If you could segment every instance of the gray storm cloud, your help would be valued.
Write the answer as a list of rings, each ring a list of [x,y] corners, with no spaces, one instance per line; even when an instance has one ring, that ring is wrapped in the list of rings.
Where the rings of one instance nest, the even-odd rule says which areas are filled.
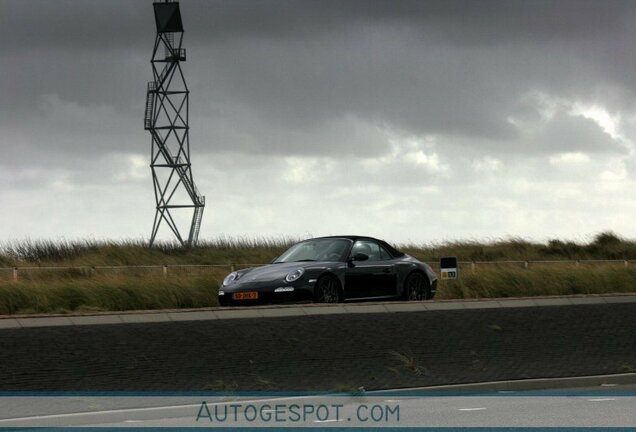
[[[565,1],[559,2],[409,2],[332,1],[280,2],[190,2],[183,3],[187,45],[192,57],[185,67],[194,89],[193,112],[225,120],[227,128],[238,130],[258,123],[263,151],[294,151],[287,142],[297,141],[298,129],[315,133],[327,122],[341,123],[347,114],[377,125],[386,125],[417,134],[446,134],[505,141],[520,133],[505,120],[523,93],[536,88],[565,97],[605,103],[615,110],[633,107],[633,80],[627,72],[634,64],[629,52],[634,35],[629,23],[636,10],[632,2]],[[142,2],[32,1],[28,2],[4,2],[3,40],[11,40],[0,49],[6,57],[2,92],[14,103],[2,105],[7,117],[32,113],[43,95],[53,94],[69,102],[87,106],[109,105],[131,117],[140,111],[153,28],[149,4]],[[329,131],[339,126],[330,126],[321,145],[313,145],[314,152],[347,148],[347,138],[335,144]],[[224,141],[225,136],[206,130],[212,146],[240,148]],[[610,94],[603,93],[609,87],[620,90]],[[245,117],[236,118],[236,109]],[[216,112],[209,109],[215,103]]]
[[[559,192],[559,207],[575,209],[582,204],[570,197],[573,177],[583,189],[597,188],[598,202],[631,186],[634,163],[632,140],[636,115],[635,43],[636,2],[630,1],[335,1],[185,1],[181,2],[188,59],[183,68],[191,89],[191,137],[195,176],[235,212],[253,195],[248,186],[268,175],[270,189],[258,202],[267,223],[246,215],[262,232],[284,231],[277,223],[283,211],[267,204],[290,190],[312,197],[327,197],[332,205],[352,209],[367,205],[375,211],[367,226],[374,229],[389,207],[400,205],[394,198],[382,201],[399,186],[421,188],[414,207],[402,212],[403,223],[424,218],[455,217],[455,221],[438,227],[442,234],[451,230],[482,235],[522,231],[514,218],[536,211],[544,221],[553,201],[544,196],[528,202],[526,180],[539,177],[551,182],[543,186]],[[65,194],[90,186],[102,191],[126,183],[145,199],[151,193],[149,175],[144,180],[143,161],[149,151],[149,139],[142,126],[145,83],[151,78],[149,61],[154,31],[151,1],[2,0],[0,10],[0,130],[3,136],[0,163],[5,180],[0,188],[7,197],[26,190],[23,209],[47,199],[46,187]],[[480,205],[466,198],[449,205],[445,192],[477,188],[486,212],[507,211],[507,218],[480,217],[480,225],[472,231],[457,214]],[[208,215],[209,231],[240,231],[229,216]],[[103,229],[84,228],[81,232],[121,232],[123,224],[106,220]],[[617,222],[597,215],[589,231]],[[593,159],[598,179],[579,177]],[[4,234],[22,231],[17,213]],[[240,191],[244,201],[217,191],[222,187]],[[351,228],[345,211],[333,227]],[[312,207],[307,200],[288,200],[299,209]],[[318,233],[319,229],[297,225],[295,231]],[[389,234],[409,239],[406,228]],[[507,187],[493,187],[493,179],[505,180]],[[328,192],[345,183],[348,192]],[[67,214],[60,208],[57,215],[62,222]],[[434,235],[433,228],[414,237]],[[538,225],[528,235],[541,236]],[[265,162],[272,170],[260,170]]]

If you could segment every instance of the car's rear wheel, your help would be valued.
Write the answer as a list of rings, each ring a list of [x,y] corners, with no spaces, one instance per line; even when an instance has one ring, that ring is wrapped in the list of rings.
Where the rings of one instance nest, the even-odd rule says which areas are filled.
[[[425,300],[429,298],[429,292],[430,288],[426,276],[418,272],[410,273],[404,283],[404,297],[406,300],[413,301]]]
[[[319,278],[316,284],[314,292],[315,294],[315,303],[336,303],[340,302],[342,297],[340,287],[338,282],[336,278],[330,275],[326,275]]]

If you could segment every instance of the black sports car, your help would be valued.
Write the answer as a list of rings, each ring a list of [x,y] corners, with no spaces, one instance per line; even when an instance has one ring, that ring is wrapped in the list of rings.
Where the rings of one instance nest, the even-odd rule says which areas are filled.
[[[338,236],[309,239],[295,244],[269,265],[245,269],[230,273],[225,279],[219,291],[219,301],[221,305],[308,300],[321,303],[334,303],[352,299],[402,298],[406,300],[420,300],[431,299],[436,293],[437,278],[430,266],[395,249],[384,241],[368,237],[352,236]]]

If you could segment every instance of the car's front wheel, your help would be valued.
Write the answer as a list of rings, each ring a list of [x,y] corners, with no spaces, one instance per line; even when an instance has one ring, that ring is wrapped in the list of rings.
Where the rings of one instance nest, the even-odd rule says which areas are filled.
[[[318,279],[314,291],[315,295],[313,300],[317,303],[337,303],[341,301],[341,293],[338,281],[334,277],[329,275],[325,275]]]
[[[404,296],[405,300],[416,301],[421,300],[425,300],[429,298],[429,287],[427,278],[422,274],[418,272],[414,272],[409,275],[408,276],[404,283]]]

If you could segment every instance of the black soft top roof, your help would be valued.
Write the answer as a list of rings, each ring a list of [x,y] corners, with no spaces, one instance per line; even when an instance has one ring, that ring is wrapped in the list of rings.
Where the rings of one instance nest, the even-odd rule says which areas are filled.
[[[353,241],[362,240],[372,240],[377,242],[381,245],[395,258],[404,256],[405,254],[384,241],[379,239],[367,236],[347,235],[341,235],[337,236],[332,236],[318,237],[321,238],[341,238],[348,239]]]

